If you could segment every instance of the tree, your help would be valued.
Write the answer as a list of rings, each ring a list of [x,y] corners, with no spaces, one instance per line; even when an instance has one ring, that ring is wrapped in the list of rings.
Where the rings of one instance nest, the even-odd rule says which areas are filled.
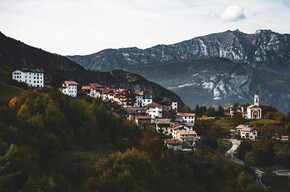
[[[207,116],[211,117],[216,116],[216,112],[215,108],[210,105],[206,113]]]
[[[255,161],[255,157],[253,152],[246,152],[245,157],[245,164],[248,166],[254,166],[256,164]]]
[[[220,105],[218,109],[217,114],[219,117],[224,117],[224,108]]]
[[[234,112],[232,119],[235,123],[235,125],[243,124],[246,120],[243,118],[242,113],[240,113]]]
[[[62,82],[64,79],[61,74],[60,72],[55,72],[52,76],[50,84],[52,87],[57,88],[61,87]]]
[[[30,117],[30,112],[28,106],[25,104],[21,105],[21,106],[17,114],[19,117],[25,120],[29,119]]]
[[[157,103],[161,102],[163,99],[162,97],[158,96],[157,96],[153,98],[153,101]]]
[[[195,108],[195,112],[196,116],[200,116],[199,107],[198,103]]]
[[[184,113],[190,113],[191,111],[190,107],[188,105],[184,105],[182,111]]]

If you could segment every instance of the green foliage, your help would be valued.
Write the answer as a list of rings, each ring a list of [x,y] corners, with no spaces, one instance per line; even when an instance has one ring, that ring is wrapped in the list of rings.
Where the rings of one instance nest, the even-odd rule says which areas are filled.
[[[182,109],[182,112],[185,113],[191,113],[192,112],[189,106],[188,105],[184,105]]]
[[[0,191],[250,191],[256,189],[255,181],[247,171],[239,182],[238,178],[242,170],[239,167],[229,164],[218,154],[212,153],[213,149],[209,148],[209,152],[199,148],[192,154],[187,154],[180,151],[175,152],[167,149],[153,127],[147,124],[142,131],[137,127],[135,123],[116,113],[106,110],[101,102],[93,99],[89,101],[68,97],[55,88],[46,93],[41,93],[35,90],[24,91],[20,98],[14,98],[8,107],[0,107]],[[197,127],[204,139],[204,143],[216,148],[217,140],[221,135],[221,127],[212,121],[197,122]],[[76,158],[75,151],[80,151],[81,158]],[[283,161],[288,158],[280,155],[279,161]],[[93,153],[101,148],[105,152]],[[121,152],[116,152],[108,157],[112,150]],[[205,107],[201,107],[202,112]]]
[[[50,85],[55,88],[59,88],[61,86],[62,82],[64,79],[60,73],[61,72],[55,72],[52,76],[51,78]]]
[[[246,121],[243,117],[241,113],[237,112],[234,112],[233,116],[232,117],[233,122],[234,121],[236,126],[240,124],[242,124],[246,122]]]

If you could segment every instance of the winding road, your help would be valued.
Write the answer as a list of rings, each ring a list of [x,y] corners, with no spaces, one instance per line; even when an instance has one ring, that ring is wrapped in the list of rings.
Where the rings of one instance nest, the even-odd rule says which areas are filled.
[[[241,143],[242,142],[236,139],[226,139],[232,143],[232,147],[225,153],[225,157],[226,155],[231,160],[236,163],[242,165],[244,165],[244,162],[235,156],[234,153],[237,149]],[[264,172],[255,167],[250,167],[255,170],[255,173],[257,176],[256,180],[259,185],[263,188],[265,189],[267,187],[262,183],[261,179]],[[273,173],[277,176],[288,176],[289,182],[288,181],[288,186],[290,186],[290,170],[273,170]]]
[[[242,142],[236,139],[226,139],[232,143],[232,147],[225,153],[225,156],[229,157],[232,161],[238,164],[243,165],[244,165],[244,162],[235,156],[234,153],[237,149],[241,143]],[[250,167],[255,170],[255,173],[257,176],[256,180],[259,185],[263,188],[265,189],[267,187],[262,183],[261,179],[264,172],[255,167]]]

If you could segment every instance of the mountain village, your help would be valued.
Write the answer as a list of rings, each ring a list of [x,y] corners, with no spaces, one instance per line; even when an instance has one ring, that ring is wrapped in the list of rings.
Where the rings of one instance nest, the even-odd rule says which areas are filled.
[[[125,111],[128,119],[134,121],[138,126],[142,127],[146,124],[153,125],[157,132],[168,136],[168,139],[164,139],[164,143],[167,147],[175,150],[192,151],[197,143],[201,140],[201,137],[196,134],[195,127],[196,117],[194,113],[179,112],[178,103],[169,98],[164,98],[158,102],[154,102],[151,94],[147,92],[141,91],[137,93],[125,88],[112,88],[106,87],[97,83],[92,83],[82,86],[78,83],[70,80],[71,81],[64,81],[60,89],[62,93],[72,97],[84,97],[101,98],[104,104],[107,105],[117,104]],[[15,70],[12,74],[12,79],[26,83],[29,87],[42,88],[44,87],[44,71],[41,69],[34,69],[24,68],[21,70]],[[230,118],[237,112],[241,113],[243,118],[250,120],[262,118],[262,110],[259,106],[259,96],[256,90],[254,97],[254,103],[245,110],[243,106],[232,105],[224,111],[224,115]],[[252,140],[254,141],[258,139],[258,130],[250,125],[246,125],[240,124],[232,131],[234,137],[241,139]],[[277,135],[276,139],[281,139],[281,141],[286,142],[290,139],[288,136],[281,136]],[[204,116],[199,119],[206,120],[215,119],[215,117],[210,117]],[[168,113],[172,118],[164,117],[163,113]]]

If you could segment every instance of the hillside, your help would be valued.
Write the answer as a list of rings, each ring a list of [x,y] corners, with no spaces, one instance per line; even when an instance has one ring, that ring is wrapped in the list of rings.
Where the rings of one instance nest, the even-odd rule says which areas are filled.
[[[29,65],[33,65],[39,68],[43,68],[46,72],[45,76],[49,79],[53,73],[58,72],[62,74],[65,79],[71,79],[77,81],[78,83],[85,84],[95,82],[114,88],[128,88],[134,91],[138,92],[142,90],[150,92],[153,96],[170,97],[175,100],[179,103],[180,107],[182,107],[184,103],[182,101],[179,96],[155,83],[148,81],[141,76],[129,72],[125,72],[120,70],[115,70],[108,72],[98,72],[88,71],[78,64],[62,56],[55,54],[50,53],[37,48],[32,47],[21,42],[5,36],[5,35],[0,32],[0,66],[4,66],[7,65],[13,68],[18,68]]]
[[[290,34],[280,34],[267,30],[259,30],[253,34],[247,34],[237,30],[235,31],[227,31],[194,38],[193,39],[170,45],[158,45],[144,50],[136,48],[108,49],[90,55],[80,56],[68,56],[66,57],[80,64],[90,70],[100,70],[105,71],[115,69],[121,69],[139,74],[175,92],[188,104],[193,108],[197,104],[217,106],[221,104],[225,107],[227,107],[234,102],[247,103],[251,104],[253,101],[253,95],[256,89],[260,93],[261,103],[267,105],[272,104],[285,114],[290,110],[290,92],[289,88],[290,80]]]

